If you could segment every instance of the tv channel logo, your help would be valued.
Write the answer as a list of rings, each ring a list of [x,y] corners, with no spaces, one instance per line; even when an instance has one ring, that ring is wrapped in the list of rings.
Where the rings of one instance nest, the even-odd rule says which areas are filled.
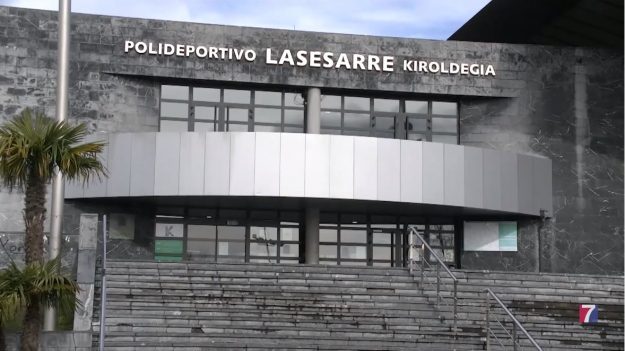
[[[587,304],[583,304],[579,306],[579,323],[582,324],[588,324],[597,323],[598,321],[598,309],[596,305]]]

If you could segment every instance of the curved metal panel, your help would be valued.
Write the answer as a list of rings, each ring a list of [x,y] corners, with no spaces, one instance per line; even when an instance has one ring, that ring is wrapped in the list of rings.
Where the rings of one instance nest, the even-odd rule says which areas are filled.
[[[551,188],[551,161],[545,158],[464,146],[405,140],[380,139],[367,137],[268,133],[124,133],[111,135],[103,156],[111,170],[109,178],[84,189],[69,189],[66,198],[137,196],[251,196],[347,199],[450,206],[534,215],[540,215],[541,209],[550,214],[552,210]],[[114,162],[105,156],[115,154]]]

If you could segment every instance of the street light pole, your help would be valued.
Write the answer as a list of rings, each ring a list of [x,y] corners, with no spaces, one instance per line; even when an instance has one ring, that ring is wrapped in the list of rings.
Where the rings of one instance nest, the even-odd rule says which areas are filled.
[[[69,51],[70,45],[70,22],[71,0],[59,0],[58,23],[58,37],[57,60],[58,64],[57,73],[57,90],[56,113],[57,121],[62,122],[67,120],[68,110]],[[57,171],[52,186],[51,203],[51,215],[49,243],[49,259],[53,259],[57,257],[60,252],[64,196],[64,186],[63,175]],[[55,329],[56,319],[56,312],[54,308],[50,308],[45,311],[44,322],[44,330],[50,331]]]

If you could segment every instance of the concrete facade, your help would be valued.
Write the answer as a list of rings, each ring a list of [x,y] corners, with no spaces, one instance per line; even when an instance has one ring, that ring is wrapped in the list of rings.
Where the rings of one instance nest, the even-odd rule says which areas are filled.
[[[465,156],[439,145],[449,163],[425,153],[422,163],[441,162],[440,167],[428,168],[421,176],[428,180],[441,174],[464,178],[465,183],[443,182],[441,187],[455,190],[441,193],[438,188],[424,187],[421,194],[424,202],[441,198],[442,203],[473,207],[504,208],[518,202],[520,214],[525,203],[533,203],[526,192],[511,194],[509,198],[481,196],[490,192],[485,188],[480,189],[471,179],[483,178],[482,187],[510,187],[536,177],[553,179],[553,208],[545,222],[536,216],[519,219],[519,252],[490,253],[462,252],[463,268],[498,269],[582,273],[619,274],[623,273],[623,53],[607,50],[563,48],[527,45],[451,42],[275,30],[75,14],[72,18],[70,77],[70,120],[87,123],[93,132],[157,132],[159,116],[159,91],[161,83],[195,84],[206,80],[296,87],[305,91],[310,87],[346,92],[397,94],[426,98],[433,96],[460,102],[460,144],[481,149],[464,148]],[[5,121],[25,107],[33,107],[54,115],[57,21],[55,12],[0,7],[0,121]],[[116,174],[104,186],[89,188],[84,197],[113,196],[118,189],[127,188],[135,195],[150,194],[150,183],[159,184],[159,196],[196,193],[193,184],[203,184],[199,177],[179,188],[180,177],[197,177],[193,168],[178,171],[163,167],[165,173],[154,174],[154,179],[133,178],[128,157],[119,157],[129,150],[115,147],[108,149],[109,169]],[[266,48],[386,55],[395,56],[395,71],[387,72],[267,65],[262,56]],[[141,55],[124,52],[124,40],[193,44],[254,49],[259,55],[255,62]],[[493,64],[497,75],[480,77],[409,72],[400,70],[403,59]],[[233,163],[237,177],[228,179],[228,195],[255,194],[256,188],[231,187],[245,181],[239,177],[271,177],[243,164]],[[7,209],[0,231],[16,231],[8,226],[21,216],[21,197],[1,192],[0,204]],[[531,156],[545,157],[553,162],[549,173],[536,173],[527,166]],[[156,153],[180,157],[175,151],[158,145],[159,134],[137,134],[146,144],[156,142]],[[299,191],[296,185],[279,183],[262,186],[259,192]],[[489,169],[459,167],[472,152]],[[131,142],[127,133],[111,134],[112,146]],[[491,170],[508,169],[517,165],[516,177],[499,177]],[[377,140],[375,151],[386,152],[396,141]],[[329,186],[328,193],[349,197],[344,188]],[[226,178],[208,182],[217,189],[224,189]],[[354,184],[353,191],[370,191],[369,184]],[[508,152],[517,156],[497,161],[498,152]],[[161,162],[163,158],[139,158],[146,164]],[[390,200],[397,197],[398,189],[385,189]],[[192,146],[203,141],[180,139],[179,143]],[[354,143],[354,167],[359,167],[358,150]],[[332,154],[329,163],[342,164],[340,156]],[[399,196],[419,196],[416,190],[408,195],[399,187]],[[291,150],[280,151],[280,157],[288,157]],[[384,200],[375,193],[363,197]],[[304,187],[304,194],[320,190]],[[400,152],[400,159],[412,155]],[[387,175],[376,173],[376,180]],[[136,156],[144,152],[132,149]]]

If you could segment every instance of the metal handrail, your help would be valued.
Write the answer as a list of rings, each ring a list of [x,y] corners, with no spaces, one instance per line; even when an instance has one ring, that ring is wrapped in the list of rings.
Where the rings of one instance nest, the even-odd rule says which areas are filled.
[[[441,298],[440,289],[440,267],[444,267],[442,268],[453,281],[453,331],[457,332],[457,315],[458,303],[457,292],[458,280],[452,271],[448,268],[444,262],[436,253],[414,227],[409,227],[409,268],[411,273],[413,273],[413,263],[416,261],[413,255],[413,248],[419,247],[413,242],[413,235],[417,237],[422,243],[421,247],[422,251],[421,259],[420,286],[423,287],[423,283],[425,270],[425,265],[428,259],[426,252],[426,248],[430,253],[435,259],[437,264],[436,267],[436,307],[440,310],[440,302]]]
[[[511,335],[513,343],[513,350],[517,351],[517,334],[516,329],[518,328],[527,338],[536,350],[542,351],[542,349],[534,339],[514,316],[505,305],[494,292],[490,289],[486,289],[486,334],[486,350],[490,350],[490,312],[490,298],[492,297],[508,316],[513,322],[512,327],[512,333]]]
[[[106,317],[106,262],[107,250],[106,246],[107,242],[107,216],[103,214],[103,222],[102,226],[103,230],[102,258],[102,265],[101,288],[100,314],[99,343],[99,351],[104,351],[104,345]]]

